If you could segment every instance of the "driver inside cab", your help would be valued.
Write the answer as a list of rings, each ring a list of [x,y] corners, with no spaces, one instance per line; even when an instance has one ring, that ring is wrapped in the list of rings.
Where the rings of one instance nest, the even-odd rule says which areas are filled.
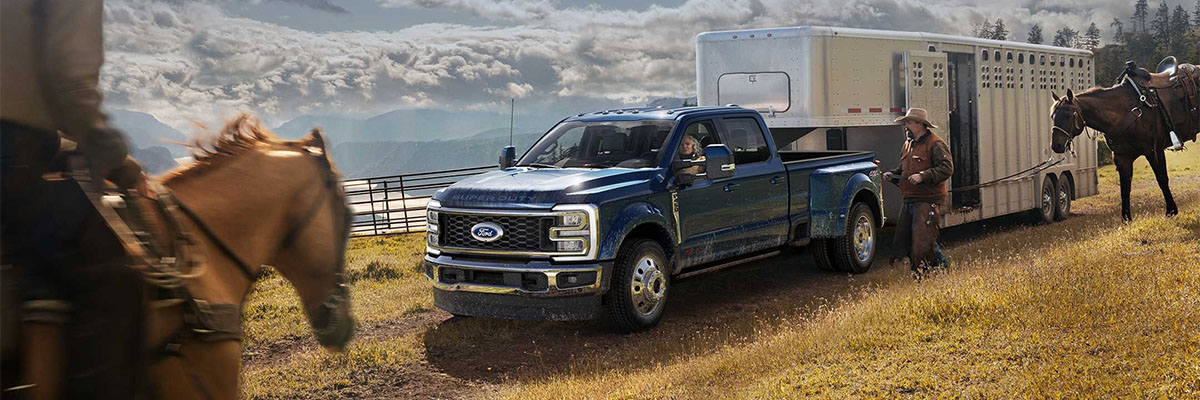
[[[705,157],[699,140],[691,134],[685,134],[682,139],[679,150],[679,159],[682,161],[704,161]],[[679,170],[679,172],[695,175],[704,172],[704,165],[693,165]]]

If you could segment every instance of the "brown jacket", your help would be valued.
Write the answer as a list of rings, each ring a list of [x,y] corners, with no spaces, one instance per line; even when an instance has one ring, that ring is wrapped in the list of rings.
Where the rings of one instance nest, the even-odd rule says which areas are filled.
[[[941,202],[948,192],[946,181],[953,175],[953,163],[948,147],[941,137],[930,131],[919,139],[910,138],[904,143],[901,153],[901,165],[890,172],[900,177],[900,190],[905,201],[920,201]],[[913,184],[908,181],[907,177],[914,174],[920,174],[922,178],[921,184]]]

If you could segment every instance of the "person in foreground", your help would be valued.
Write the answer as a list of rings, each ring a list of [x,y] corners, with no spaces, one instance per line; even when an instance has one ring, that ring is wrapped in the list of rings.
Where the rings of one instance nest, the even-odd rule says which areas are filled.
[[[953,163],[947,143],[930,129],[939,128],[929,122],[926,110],[919,108],[910,108],[906,114],[895,121],[903,123],[907,139],[902,147],[900,165],[884,174],[884,179],[898,183],[904,202],[893,245],[909,257],[915,280],[920,279],[931,270],[947,268],[949,264],[938,241],[941,208],[948,193],[946,182],[953,174]]]

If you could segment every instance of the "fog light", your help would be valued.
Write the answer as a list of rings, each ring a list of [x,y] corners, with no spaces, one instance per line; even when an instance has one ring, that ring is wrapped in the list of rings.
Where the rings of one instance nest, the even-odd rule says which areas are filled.
[[[432,233],[427,234],[428,240],[428,244],[432,246],[437,246],[439,245],[438,236],[439,235]]]
[[[570,241],[557,241],[557,250],[560,252],[577,252],[583,250],[583,241],[574,240]]]

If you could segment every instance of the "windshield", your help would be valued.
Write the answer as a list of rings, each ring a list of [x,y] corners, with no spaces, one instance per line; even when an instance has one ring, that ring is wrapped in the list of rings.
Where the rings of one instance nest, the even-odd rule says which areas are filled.
[[[575,167],[598,168],[618,167],[627,168],[640,168],[656,166],[659,160],[659,150],[665,145],[675,121],[661,120],[640,120],[636,121],[571,122],[560,124],[536,143],[517,165],[532,167]]]

